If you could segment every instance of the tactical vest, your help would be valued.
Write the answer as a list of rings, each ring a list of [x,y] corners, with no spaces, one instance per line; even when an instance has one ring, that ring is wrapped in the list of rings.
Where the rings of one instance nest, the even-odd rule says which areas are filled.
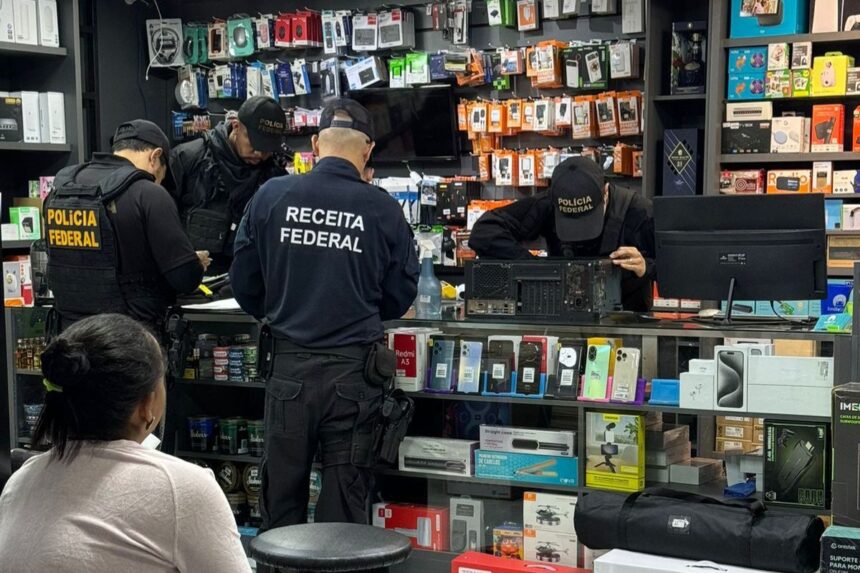
[[[88,316],[104,313],[131,314],[126,301],[133,297],[157,297],[158,287],[156,277],[121,275],[120,270],[116,233],[107,207],[138,180],[153,180],[149,174],[130,165],[117,168],[93,185],[84,185],[76,182],[78,175],[88,164],[66,167],[58,173],[54,182],[54,188],[46,200],[44,212],[48,258],[47,269],[47,281],[54,295],[56,308],[65,320],[73,321]]]
[[[194,205],[187,211],[185,224],[187,233],[196,251],[208,251],[211,255],[232,254],[232,247],[235,231],[228,201],[229,192],[223,180],[218,163],[212,150],[211,136],[207,131],[204,135],[204,156],[201,162],[203,172],[199,174],[193,190],[194,196]]]

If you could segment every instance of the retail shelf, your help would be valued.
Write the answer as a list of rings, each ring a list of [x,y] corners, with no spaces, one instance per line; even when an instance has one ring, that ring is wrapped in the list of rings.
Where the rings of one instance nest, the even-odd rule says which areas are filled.
[[[830,153],[816,152],[814,153],[764,153],[742,154],[726,154],[720,155],[720,163],[725,164],[751,164],[796,163],[811,163],[817,161],[830,161],[835,162],[856,161],[860,161],[860,153],[844,152],[836,152]]]
[[[705,101],[707,96],[706,94],[678,94],[676,95],[658,95],[653,98],[655,102],[675,102],[698,101]]]
[[[828,267],[827,273],[829,277],[843,277],[852,278],[854,275],[853,269],[849,268]]]
[[[669,406],[662,406],[645,404],[635,405],[555,399],[549,398],[530,398],[499,396],[489,396],[465,394],[441,394],[422,392],[408,392],[409,397],[420,399],[461,401],[472,402],[488,402],[569,408],[581,408],[587,410],[648,412],[659,412],[670,414],[701,416],[716,416],[721,414],[713,410],[687,409]],[[781,414],[745,413],[746,416],[763,418],[770,417],[776,417],[780,419],[815,422],[829,422],[831,417]]]
[[[856,230],[843,230],[840,229],[836,230],[827,230],[827,236],[856,236],[860,235],[860,229]]]
[[[11,151],[58,152],[69,152],[72,147],[68,144],[50,144],[34,143],[12,142],[0,142],[0,151]]]
[[[19,376],[43,377],[42,371],[38,370],[16,369],[15,374]]]
[[[535,489],[564,492],[577,492],[581,489],[576,486],[569,486],[509,480],[483,478],[472,476],[459,476],[439,475],[430,473],[422,472],[403,471],[395,469],[383,469],[376,472],[378,474],[383,475],[421,479],[439,481],[448,481],[466,483]]]
[[[0,42],[0,55],[5,57],[12,56],[65,56],[69,53],[65,47],[52,47],[38,46],[5,42]]]
[[[847,42],[860,41],[860,32],[854,31],[844,31],[842,32],[837,32],[810,34],[801,34],[745,38],[732,38],[723,40],[722,44],[724,48],[765,46],[774,43],[784,43],[805,42],[807,41],[819,44],[826,43],[843,43]]]
[[[177,450],[174,455],[181,458],[202,459],[220,461],[229,461],[243,463],[260,463],[263,458],[249,455],[234,455],[214,453]]]
[[[839,194],[825,194],[825,200],[860,200],[860,193],[843,193]]]
[[[13,241],[2,241],[2,250],[17,250],[30,249],[32,245],[33,241],[31,240],[17,240]]]
[[[224,382],[212,380],[192,380],[185,379],[177,381],[178,384],[192,386],[208,386],[229,387],[252,388],[265,388],[265,383],[261,382]]]
[[[822,95],[803,97],[769,98],[764,100],[760,98],[724,100],[724,103],[748,103],[755,102],[759,103],[763,101],[776,103],[785,102],[811,102],[809,103],[834,101],[838,103],[847,100],[855,100],[860,99],[860,94],[845,94],[841,95]]]

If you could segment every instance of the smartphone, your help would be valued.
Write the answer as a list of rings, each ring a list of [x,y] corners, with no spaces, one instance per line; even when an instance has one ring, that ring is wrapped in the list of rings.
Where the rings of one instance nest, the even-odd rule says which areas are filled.
[[[589,345],[587,353],[582,392],[582,397],[588,400],[606,400],[608,391],[608,380],[612,355],[612,347],[607,345]]]
[[[435,339],[433,343],[431,351],[431,367],[428,385],[429,390],[440,392],[450,392],[453,390],[454,372],[454,357],[456,342],[453,340],[445,340]]]
[[[514,345],[513,341],[507,340],[495,340],[488,343],[488,377],[487,391],[492,393],[505,394],[511,392],[511,374],[513,369],[514,359]]]
[[[551,393],[554,397],[575,399],[578,395],[582,374],[586,344],[584,340],[561,340],[559,344],[558,364],[551,388]]]
[[[616,350],[614,357],[615,362],[612,388],[610,400],[620,402],[633,402],[636,398],[636,393],[639,374],[640,358],[640,349],[622,347]]]
[[[541,369],[543,357],[543,344],[539,342],[521,342],[520,347],[517,374],[517,384],[516,391],[518,394],[531,395],[535,395],[540,393],[541,380]]]
[[[717,370],[716,383],[716,404],[722,408],[741,409],[744,405],[744,389],[743,384],[745,360],[744,352],[739,350],[721,350],[717,352],[716,363]]]
[[[458,392],[469,393],[477,393],[480,389],[480,383],[483,348],[483,343],[476,341],[461,341],[460,356],[457,389]]]

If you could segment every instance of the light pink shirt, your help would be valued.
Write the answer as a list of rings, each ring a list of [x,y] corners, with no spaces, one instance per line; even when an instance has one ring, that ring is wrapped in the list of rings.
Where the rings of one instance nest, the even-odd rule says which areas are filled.
[[[212,472],[158,451],[146,449],[134,441],[121,440],[97,445],[86,444],[71,462],[52,460],[49,455],[40,455],[27,461],[9,480],[0,497],[0,570],[18,573],[80,573],[127,573],[172,572],[246,573],[250,570],[229,505]]]

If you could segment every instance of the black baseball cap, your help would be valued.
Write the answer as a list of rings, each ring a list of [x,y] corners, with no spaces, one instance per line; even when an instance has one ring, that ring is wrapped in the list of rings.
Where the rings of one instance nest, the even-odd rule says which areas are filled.
[[[553,171],[549,193],[552,200],[555,214],[556,233],[562,242],[577,242],[595,239],[602,234],[604,223],[604,177],[600,166],[588,157],[572,157],[562,162]]]
[[[133,139],[141,141],[162,149],[165,159],[169,153],[170,147],[169,140],[165,134],[157,125],[150,121],[141,119],[137,119],[123,123],[117,127],[114,135],[111,140],[111,145],[123,140]]]
[[[348,98],[339,98],[326,105],[321,116],[319,125],[320,131],[332,127],[336,127],[356,130],[366,135],[371,141],[375,141],[374,126],[373,119],[371,114],[366,108],[356,101]],[[345,115],[351,119],[335,119],[336,114]]]
[[[238,110],[238,120],[246,127],[251,145],[256,151],[273,153],[280,150],[286,130],[286,114],[279,104],[273,99],[265,96],[255,96],[246,100]]]

